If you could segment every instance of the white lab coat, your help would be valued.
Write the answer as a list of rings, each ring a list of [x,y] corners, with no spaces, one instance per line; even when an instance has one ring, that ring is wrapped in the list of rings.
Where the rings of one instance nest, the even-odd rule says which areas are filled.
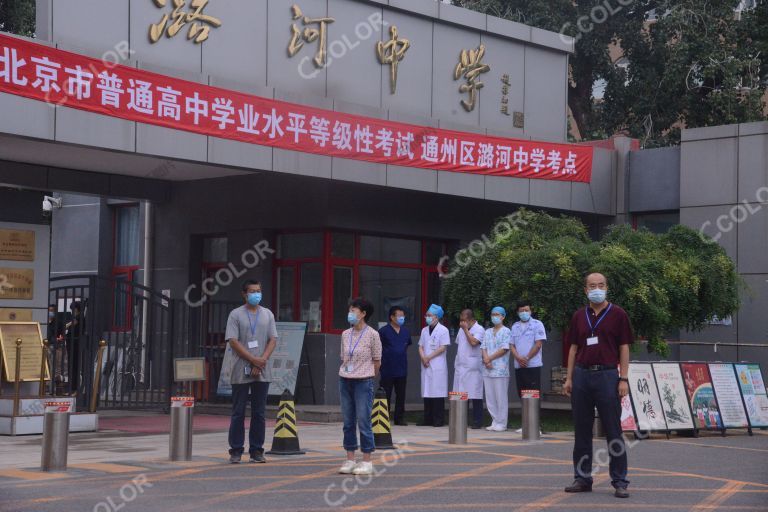
[[[430,361],[429,367],[425,368],[421,364],[421,393],[423,398],[443,398],[448,396],[448,373],[446,352],[445,352]],[[429,331],[429,327],[423,327],[419,341],[419,346],[423,348],[425,355],[429,355],[441,346],[446,346],[450,345],[450,338],[448,329],[443,324],[438,324],[430,335]]]
[[[463,329],[459,329],[456,339],[458,349],[454,364],[455,370],[453,387],[453,391],[458,392],[467,392],[469,399],[483,399],[482,353],[480,345],[472,346],[467,339]],[[482,342],[485,331],[481,325],[477,322],[469,329],[470,335]]]

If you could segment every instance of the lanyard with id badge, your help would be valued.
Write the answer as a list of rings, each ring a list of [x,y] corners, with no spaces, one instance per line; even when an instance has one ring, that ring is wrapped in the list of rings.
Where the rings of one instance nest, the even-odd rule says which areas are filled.
[[[354,364],[353,366],[352,360],[354,352],[358,345],[363,335],[369,327],[367,325],[361,332],[356,341],[353,347],[352,343],[353,337],[353,333],[354,329],[350,329],[349,344],[349,350],[348,357],[347,361],[345,365],[345,373],[352,373],[354,369]]]
[[[597,345],[599,341],[597,336],[595,336],[594,330],[596,329],[612,308],[613,304],[611,303],[597,321],[593,327],[589,315],[589,306],[585,310],[585,314],[588,325],[591,333],[591,337],[588,337],[586,341],[587,346]]]
[[[259,308],[256,313],[255,319],[252,323],[250,312],[246,311],[248,317],[250,334],[251,335],[247,344],[249,350],[258,348],[259,344],[258,340],[255,336],[256,331],[258,327],[258,321],[261,310],[261,308]],[[247,377],[251,374],[251,368],[248,364],[244,368],[244,372]]]

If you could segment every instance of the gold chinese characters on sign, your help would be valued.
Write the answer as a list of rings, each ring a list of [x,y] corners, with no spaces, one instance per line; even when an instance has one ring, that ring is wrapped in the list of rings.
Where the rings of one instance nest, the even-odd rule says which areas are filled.
[[[159,23],[150,25],[149,36],[151,43],[157,43],[164,34],[169,38],[174,37],[186,24],[191,24],[187,36],[187,40],[193,40],[197,45],[208,39],[211,27],[218,28],[223,24],[220,19],[202,13],[210,0],[190,0],[189,10],[185,10],[187,0],[172,0],[173,10],[171,14],[164,14]],[[152,0],[159,9],[165,8],[169,0]]]
[[[510,78],[509,74],[504,74],[501,79],[502,83],[501,113],[508,116],[510,115],[509,110],[509,100],[508,98],[510,86]]]
[[[400,60],[401,62],[410,46],[410,41],[403,38],[399,39],[398,34],[397,27],[393,25],[390,28],[391,39],[385,42],[381,41],[377,42],[376,51],[380,64],[390,66],[390,86],[391,94],[395,94],[396,90],[398,67]]]
[[[33,299],[34,279],[34,269],[10,268],[0,267],[0,299],[12,299],[29,300]]]
[[[454,73],[454,81],[463,77],[466,81],[459,88],[460,93],[469,93],[469,100],[461,100],[461,104],[468,113],[475,109],[478,92],[485,85],[478,79],[482,73],[486,73],[490,70],[490,66],[482,62],[485,52],[485,46],[481,44],[476,50],[462,50],[459,60]]]
[[[21,339],[20,366],[19,378],[20,382],[31,381],[36,381],[40,380],[42,351],[42,338],[39,322],[0,322],[0,354],[2,358],[2,369],[6,382],[15,382],[16,354],[16,340]],[[45,373],[46,380],[50,379],[49,370],[46,364]]]
[[[0,260],[23,261],[34,261],[35,253],[35,231],[22,230],[0,229]]]
[[[312,18],[304,16],[299,6],[295,4],[291,8],[294,20],[302,19],[304,29],[300,30],[294,22],[291,26],[291,39],[288,46],[288,53],[290,57],[295,56],[301,49],[305,43],[312,43],[318,40],[318,48],[315,56],[313,60],[317,68],[324,68],[326,61],[327,24],[334,23],[335,19],[330,17],[318,18]],[[317,25],[317,27],[310,27],[313,25]]]

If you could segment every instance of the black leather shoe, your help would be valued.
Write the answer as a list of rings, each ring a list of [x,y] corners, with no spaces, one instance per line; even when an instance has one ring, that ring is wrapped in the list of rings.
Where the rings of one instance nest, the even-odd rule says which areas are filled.
[[[476,429],[480,429],[483,427],[480,425],[471,425],[471,427],[469,428],[473,429],[478,430]]]
[[[618,498],[628,498],[630,495],[627,489],[623,487],[619,487],[615,489],[615,491],[614,496]]]
[[[239,454],[231,454],[229,460],[230,463],[233,464],[239,464],[241,460],[241,455]]]
[[[569,486],[565,487],[564,491],[569,493],[592,492],[592,485],[585,482],[577,479]]]

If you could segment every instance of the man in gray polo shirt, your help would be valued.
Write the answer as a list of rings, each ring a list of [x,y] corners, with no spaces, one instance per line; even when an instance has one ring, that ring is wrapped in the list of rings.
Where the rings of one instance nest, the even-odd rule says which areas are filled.
[[[265,417],[266,404],[270,378],[268,367],[268,360],[275,348],[277,333],[274,315],[269,309],[260,306],[262,295],[261,283],[254,280],[248,280],[243,284],[242,293],[245,303],[231,312],[228,319],[225,337],[233,351],[234,360],[231,374],[232,396],[232,411],[229,433],[230,463],[239,463],[244,450],[244,424],[246,404],[250,392],[251,416],[249,435],[249,443],[250,463],[264,463]]]

